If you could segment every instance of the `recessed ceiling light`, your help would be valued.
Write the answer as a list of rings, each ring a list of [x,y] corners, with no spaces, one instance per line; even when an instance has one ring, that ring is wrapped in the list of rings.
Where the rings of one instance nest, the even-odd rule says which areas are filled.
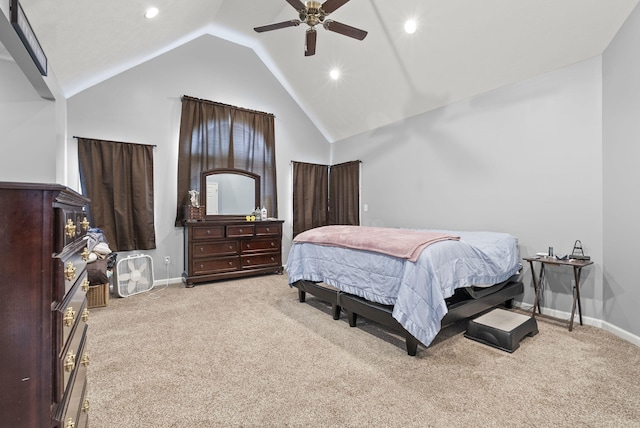
[[[148,19],[151,19],[157,16],[159,12],[158,8],[154,7],[149,7],[151,8],[147,9],[144,16]]]
[[[340,77],[340,70],[336,68],[335,68],[330,71],[330,77],[334,80],[338,80]]]
[[[417,24],[415,20],[409,19],[411,20],[407,20],[404,25],[404,29],[406,33],[411,34],[415,33],[415,32],[417,28]]]

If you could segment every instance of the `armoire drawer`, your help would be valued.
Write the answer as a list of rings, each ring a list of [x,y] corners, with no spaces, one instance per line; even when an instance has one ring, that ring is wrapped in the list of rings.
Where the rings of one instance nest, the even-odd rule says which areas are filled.
[[[204,226],[202,227],[193,227],[192,231],[194,240],[210,239],[215,238],[224,238],[225,234],[224,226]]]
[[[281,243],[281,239],[258,239],[252,240],[242,241],[242,254],[254,252],[275,251],[280,251]]]
[[[237,256],[233,257],[225,257],[210,259],[194,260],[192,264],[192,269],[193,275],[199,275],[231,271],[236,270],[240,268],[240,258]]]
[[[268,253],[266,254],[259,254],[253,255],[241,256],[242,264],[242,269],[247,269],[260,268],[270,266],[277,266],[281,264],[281,257],[280,253]]]
[[[213,242],[192,243],[192,255],[194,258],[198,258],[214,256],[235,255],[239,254],[239,248],[238,241],[211,241]]]

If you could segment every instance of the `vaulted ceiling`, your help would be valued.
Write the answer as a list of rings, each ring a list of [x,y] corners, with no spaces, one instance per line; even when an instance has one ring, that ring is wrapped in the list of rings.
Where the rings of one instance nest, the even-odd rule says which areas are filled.
[[[329,15],[331,19],[368,31],[367,37],[361,41],[317,27],[317,47],[315,56],[304,57],[305,24],[257,34],[254,27],[298,18],[296,11],[286,0],[147,0],[57,1],[21,0],[21,4],[48,58],[48,62],[67,97],[204,34],[209,34],[252,48],[328,139],[332,142],[515,82],[599,55],[603,52],[638,2],[631,0],[351,0]],[[402,27],[408,18],[417,20],[417,31],[410,35]],[[143,15],[149,5],[161,10],[156,18],[147,21]],[[330,80],[329,71],[334,68],[342,70],[338,81]]]

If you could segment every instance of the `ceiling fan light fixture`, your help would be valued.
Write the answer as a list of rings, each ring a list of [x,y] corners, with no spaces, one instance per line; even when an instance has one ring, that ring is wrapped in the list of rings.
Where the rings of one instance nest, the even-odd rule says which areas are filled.
[[[405,22],[404,27],[405,32],[409,34],[413,34],[416,32],[417,28],[417,24],[415,20],[411,19],[410,19]]]
[[[153,19],[154,18],[158,15],[159,11],[159,9],[155,7],[149,7],[145,12],[145,18],[149,19]]]

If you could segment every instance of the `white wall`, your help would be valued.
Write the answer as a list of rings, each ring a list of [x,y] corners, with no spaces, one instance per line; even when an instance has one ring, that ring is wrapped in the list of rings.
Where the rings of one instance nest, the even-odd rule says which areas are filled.
[[[613,326],[640,336],[640,286],[636,267],[638,247],[640,240],[640,200],[637,188],[640,181],[640,170],[637,163],[640,158],[640,60],[638,54],[638,41],[640,37],[640,9],[636,7],[603,56],[603,135],[604,205],[604,304],[603,319]]]
[[[2,152],[0,159],[0,181],[20,181],[36,183],[49,183],[56,182],[56,159],[58,147],[56,140],[57,127],[56,122],[56,102],[42,99],[24,75],[20,68],[12,61],[0,58],[0,148]]]
[[[291,245],[292,235],[290,168],[290,160],[327,163],[329,158],[328,142],[258,58],[252,50],[208,35],[195,40],[71,97],[68,101],[69,171],[72,181],[78,182],[77,143],[73,136],[158,145],[154,152],[155,218],[157,250],[144,252],[154,257],[155,280],[180,277],[183,270],[183,242],[182,229],[174,227],[176,203],[178,137],[182,94],[275,114],[276,151],[279,218],[285,220],[283,247],[283,258],[287,256]],[[172,261],[167,274],[164,265],[164,256],[170,256]]]
[[[599,320],[602,315],[603,238],[602,233],[601,58],[597,57],[556,71],[486,93],[479,96],[332,144],[332,163],[355,159],[362,160],[362,203],[368,205],[369,211],[361,213],[363,225],[503,231],[518,237],[521,256],[532,255],[553,246],[557,253],[570,253],[576,239],[580,239],[587,253],[593,257],[595,265],[583,271],[583,314]],[[542,304],[563,313],[570,312],[572,270],[548,269],[548,277],[553,280]],[[524,272],[525,300],[529,305],[533,302],[530,271],[527,265]]]

